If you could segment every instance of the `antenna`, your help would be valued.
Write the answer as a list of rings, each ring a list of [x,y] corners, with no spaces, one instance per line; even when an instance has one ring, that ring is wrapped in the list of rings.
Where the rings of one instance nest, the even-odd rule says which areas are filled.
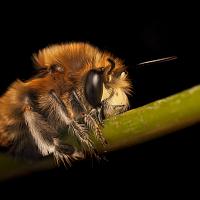
[[[178,59],[178,57],[176,56],[169,56],[171,57],[166,57],[158,59],[148,61],[142,62],[137,64],[137,66],[141,66],[153,64],[156,64],[164,62],[172,61]]]

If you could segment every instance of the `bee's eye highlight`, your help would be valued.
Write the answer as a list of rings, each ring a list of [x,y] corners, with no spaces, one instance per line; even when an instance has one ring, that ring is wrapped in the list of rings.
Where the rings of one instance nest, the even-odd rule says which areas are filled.
[[[103,75],[102,71],[92,70],[88,73],[88,74],[86,78],[85,87],[85,96],[87,101],[94,107],[96,107],[100,105],[103,91]]]

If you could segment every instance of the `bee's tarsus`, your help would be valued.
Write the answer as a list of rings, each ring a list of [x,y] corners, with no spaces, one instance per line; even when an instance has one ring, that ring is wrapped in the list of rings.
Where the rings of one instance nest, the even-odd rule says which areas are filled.
[[[55,159],[58,166],[59,166],[61,162],[65,167],[69,166],[71,166],[71,157],[67,154],[64,152],[61,151],[63,150],[57,149],[54,153],[53,155]],[[66,165],[67,163],[67,166]]]
[[[104,125],[103,121],[104,117],[103,110],[103,106],[102,106],[98,108],[97,109],[97,118],[99,122],[102,126]]]
[[[102,134],[101,128],[100,125],[101,125],[98,120],[98,116],[97,118],[98,113],[96,112],[98,112],[97,109],[92,109],[90,113],[85,115],[84,120],[84,121],[86,125],[94,134],[97,139],[104,145],[106,144],[106,141]]]

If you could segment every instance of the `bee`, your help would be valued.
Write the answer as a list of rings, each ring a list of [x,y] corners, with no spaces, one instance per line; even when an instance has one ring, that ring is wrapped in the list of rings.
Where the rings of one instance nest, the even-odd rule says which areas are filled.
[[[98,154],[91,138],[92,133],[102,145],[106,145],[106,141],[102,134],[103,119],[126,111],[129,107],[128,95],[131,91],[131,84],[126,71],[126,67],[121,59],[117,58],[110,53],[99,49],[87,43],[67,43],[65,44],[58,44],[52,45],[41,50],[36,54],[32,55],[34,64],[37,68],[36,75],[26,81],[16,80],[0,98],[0,146],[8,147],[10,153],[16,156],[33,159],[53,155],[57,162],[65,162],[70,164],[71,160],[83,158],[89,153],[93,155]],[[65,131],[67,135],[71,135],[80,145],[80,149],[69,143],[64,143],[61,138],[61,131]]]

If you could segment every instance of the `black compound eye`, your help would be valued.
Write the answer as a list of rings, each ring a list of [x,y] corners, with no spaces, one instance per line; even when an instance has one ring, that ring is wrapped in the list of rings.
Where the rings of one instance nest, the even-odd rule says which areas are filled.
[[[94,107],[96,107],[100,105],[103,91],[103,75],[102,71],[92,70],[88,73],[88,74],[86,78],[85,87],[85,96],[87,101]]]

